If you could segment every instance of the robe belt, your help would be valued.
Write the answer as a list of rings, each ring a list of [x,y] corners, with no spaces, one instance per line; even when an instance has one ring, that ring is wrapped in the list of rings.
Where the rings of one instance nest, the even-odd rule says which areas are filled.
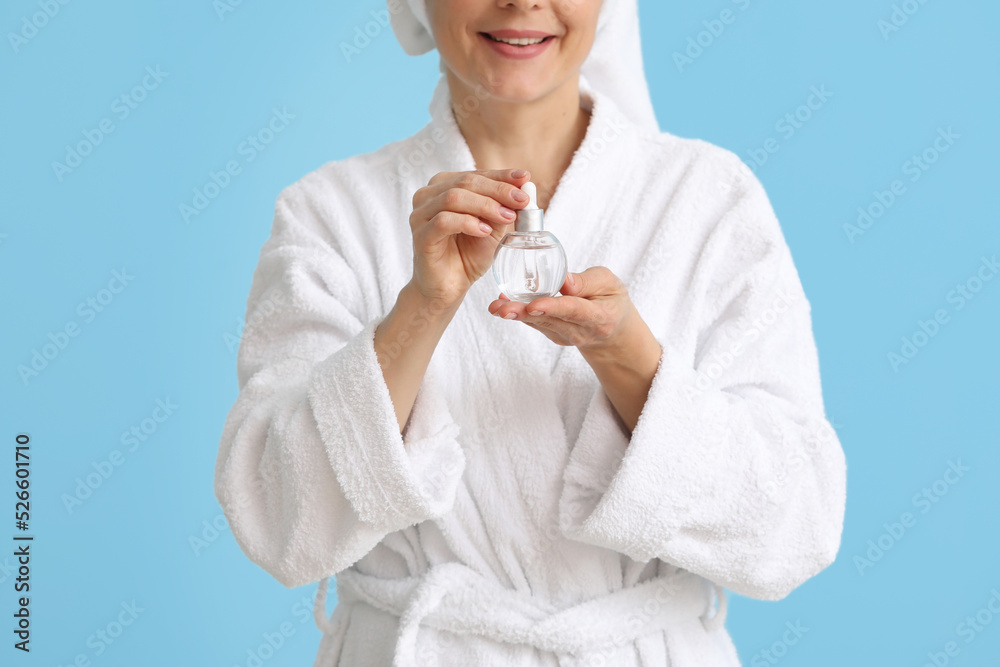
[[[723,625],[726,611],[726,600],[723,588],[685,570],[666,576],[658,577],[560,609],[540,597],[509,589],[456,561],[434,565],[422,575],[396,579],[387,579],[363,574],[350,567],[336,575],[338,603],[362,602],[399,617],[399,630],[393,667],[412,667],[416,665],[416,638],[420,624],[457,634],[471,634],[502,642],[530,645],[544,651],[575,656],[614,649],[632,643],[638,638],[699,617],[707,631],[712,631]],[[324,616],[328,577],[320,582],[313,616],[322,632],[335,632],[338,626]],[[718,609],[710,617],[712,588],[718,600]]]

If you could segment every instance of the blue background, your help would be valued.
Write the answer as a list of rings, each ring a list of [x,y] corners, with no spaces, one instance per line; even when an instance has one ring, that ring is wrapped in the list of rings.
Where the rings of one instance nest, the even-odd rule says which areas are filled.
[[[245,665],[266,634],[288,621],[295,632],[264,665],[311,665],[321,636],[308,613],[315,584],[288,591],[244,556],[226,528],[211,487],[221,427],[236,395],[235,350],[254,267],[281,189],[322,165],[410,135],[426,124],[438,55],[406,57],[387,26],[348,61],[341,49],[383,4],[245,2],[220,15],[209,0],[182,3],[70,2],[22,44],[10,40],[39,9],[38,1],[10,0],[2,6],[3,131],[0,266],[4,318],[1,371],[4,513],[12,511],[14,434],[27,431],[32,439],[32,653],[21,656],[5,629],[2,664],[68,665],[81,653],[97,665]],[[784,229],[812,307],[828,414],[839,432],[848,459],[848,507],[838,562],[778,603],[732,596],[728,625],[746,665],[922,665],[953,640],[960,651],[948,665],[995,665],[1000,651],[1000,618],[962,634],[958,625],[985,608],[1000,581],[998,408],[1000,280],[987,281],[960,310],[952,292],[1000,250],[996,170],[1000,8],[996,3],[957,0],[923,3],[901,28],[884,36],[877,23],[893,15],[892,1],[662,3],[640,2],[646,68],[661,128],[678,135],[701,138],[735,151],[757,168]],[[242,171],[187,223],[178,208],[234,158]],[[115,128],[70,172],[57,176],[51,165],[107,117]],[[907,190],[862,234],[849,239],[845,228],[898,178]],[[941,308],[949,319],[907,362],[894,369],[887,358]],[[27,383],[17,371],[71,321],[80,331]],[[86,499],[68,509],[64,499],[117,448],[125,460]],[[267,125],[276,108],[295,116],[251,162],[240,151],[240,142]],[[914,183],[904,171],[906,162],[933,145],[940,127],[960,136]],[[133,452],[121,446],[121,434],[152,416],[158,398],[178,406]],[[735,19],[683,68],[673,58],[727,8]],[[806,102],[814,85],[833,93],[791,137],[776,124]],[[112,102],[141,83],[148,66],[166,75],[124,118]],[[122,269],[133,279],[90,320],[77,305],[97,296]],[[133,599],[142,612],[110,646],[94,639]],[[0,610],[14,613],[12,556],[0,557]],[[778,148],[761,167],[751,157],[770,137]],[[879,540],[889,548],[867,567],[858,562]],[[898,539],[888,531],[905,511],[915,518]],[[953,485],[943,481],[950,461],[969,468]],[[934,504],[919,505],[913,497],[938,481]],[[808,630],[792,645],[788,622]]]

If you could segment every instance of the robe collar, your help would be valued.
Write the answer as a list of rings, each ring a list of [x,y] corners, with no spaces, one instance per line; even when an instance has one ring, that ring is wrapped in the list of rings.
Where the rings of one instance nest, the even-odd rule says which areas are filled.
[[[581,73],[580,78],[581,107],[591,112],[586,133],[552,195],[545,213],[544,228],[557,236],[567,252],[571,271],[582,271],[581,256],[570,254],[578,248],[583,252],[583,242],[597,223],[614,224],[614,220],[598,220],[601,211],[614,210],[614,204],[622,190],[622,180],[629,172],[631,139],[639,129],[620,111],[611,98],[593,88]],[[429,107],[432,132],[440,133],[446,171],[470,171],[476,169],[475,160],[459,128],[452,108],[447,77],[442,74],[435,88]],[[468,105],[472,109],[483,101],[475,97]]]

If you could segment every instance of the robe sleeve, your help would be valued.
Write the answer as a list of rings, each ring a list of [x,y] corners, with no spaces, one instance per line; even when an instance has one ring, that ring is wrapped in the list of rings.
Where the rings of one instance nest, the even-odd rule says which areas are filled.
[[[568,538],[618,551],[642,563],[656,557],[748,597],[777,601],[834,561],[840,545],[845,507],[846,463],[839,439],[825,415],[809,305],[770,202],[758,180],[745,169],[731,202],[704,241],[688,291],[700,304],[694,355],[671,344],[666,331],[653,332],[663,349],[652,385],[635,429],[629,434],[600,385],[591,399],[565,471],[560,506],[560,528]]]
[[[386,315],[366,312],[381,300],[372,291],[374,269],[358,272],[344,257],[372,259],[356,247],[349,253],[337,249],[349,240],[332,234],[315,203],[300,195],[295,185],[280,193],[270,239],[264,244],[253,279],[237,361],[239,393],[224,424],[215,470],[214,490],[237,542],[247,557],[287,587],[301,586],[338,573],[364,556],[387,534],[445,513],[451,508],[466,460],[456,438],[459,428],[443,400],[432,373],[425,376],[402,436],[373,344],[374,330]]]

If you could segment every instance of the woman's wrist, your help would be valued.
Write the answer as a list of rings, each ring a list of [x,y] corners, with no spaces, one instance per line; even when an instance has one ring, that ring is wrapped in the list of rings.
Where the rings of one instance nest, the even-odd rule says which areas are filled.
[[[448,299],[428,297],[422,293],[412,278],[409,282],[402,288],[397,299],[397,304],[403,302],[403,308],[428,320],[447,323],[457,311],[464,299],[464,292],[461,297]]]
[[[422,382],[434,350],[460,303],[452,304],[427,299],[410,282],[400,290],[392,309],[375,329],[374,336],[375,353],[392,401],[401,433],[405,433],[405,428],[419,387]]]
[[[581,354],[595,372],[605,392],[629,433],[633,431],[645,404],[654,377],[658,369],[663,350],[658,340],[636,311],[623,329],[620,336],[607,346],[581,350]]]
[[[591,363],[627,363],[639,356],[649,356],[649,351],[655,347],[659,349],[659,345],[648,326],[634,306],[630,302],[628,313],[623,319],[617,331],[610,337],[599,343],[579,347],[581,355]]]
[[[405,356],[416,354],[418,359],[417,368],[426,367],[426,363],[461,303],[453,303],[429,298],[422,294],[411,281],[400,290],[393,308],[376,328],[374,342],[377,355],[384,368],[408,351]]]

